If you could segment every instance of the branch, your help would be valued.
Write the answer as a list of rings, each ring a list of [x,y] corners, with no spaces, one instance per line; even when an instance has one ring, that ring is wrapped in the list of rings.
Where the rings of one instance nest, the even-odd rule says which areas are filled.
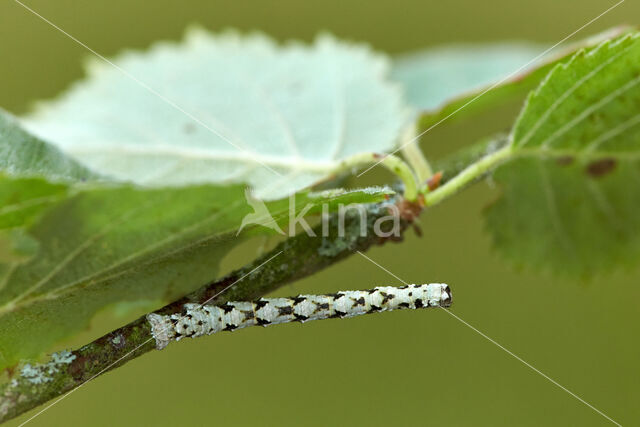
[[[398,198],[384,203],[366,205],[366,221],[365,234],[361,229],[359,215],[352,210],[348,210],[344,222],[344,236],[339,236],[334,232],[340,229],[338,216],[332,216],[327,229],[335,233],[327,237],[312,237],[303,233],[282,242],[272,251],[246,266],[155,312],[161,315],[180,313],[186,303],[205,303],[215,305],[230,301],[254,300],[286,284],[311,275],[359,251],[366,251],[370,246],[390,241],[400,241],[403,233],[419,214],[422,208],[417,204]],[[54,354],[48,363],[25,366],[17,377],[0,386],[0,423],[15,417],[71,390],[156,348],[156,343],[151,334],[151,326],[144,316],[74,351]],[[436,169],[442,172],[441,186],[426,195],[428,206],[436,204],[490,172],[489,167],[499,163],[507,139],[503,138],[481,142],[436,164]],[[374,228],[377,220],[390,215],[390,208],[397,205],[400,215],[400,227],[398,235],[385,238],[378,236]],[[322,225],[314,228],[315,235],[322,235]],[[482,167],[469,170],[477,162],[481,162]],[[272,262],[264,263],[279,253]]]
[[[331,217],[328,230],[335,232],[327,237],[312,237],[303,233],[282,242],[274,250],[246,266],[155,312],[164,315],[182,312],[185,303],[198,303],[221,304],[227,301],[253,300],[286,284],[310,275],[331,265],[358,251],[364,251],[373,245],[381,244],[388,240],[399,241],[402,234],[421,209],[417,206],[399,199],[395,199],[388,202],[366,206],[366,233],[361,232],[359,215],[351,209],[344,220],[344,236],[340,238],[335,231],[339,229],[337,216]],[[50,362],[36,365],[25,365],[20,374],[0,387],[0,422],[4,422],[69,391],[156,348],[156,343],[151,334],[150,324],[144,316],[74,351],[53,354]],[[390,208],[395,202],[400,208],[400,235],[379,238],[373,230],[377,220],[390,215]],[[318,236],[322,235],[322,229],[320,225],[313,230]],[[279,253],[272,262],[264,263]]]

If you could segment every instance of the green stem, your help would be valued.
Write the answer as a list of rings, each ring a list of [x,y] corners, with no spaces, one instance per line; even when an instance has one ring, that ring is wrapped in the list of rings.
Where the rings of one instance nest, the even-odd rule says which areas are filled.
[[[338,173],[347,170],[365,165],[376,164],[380,164],[400,178],[404,185],[404,198],[412,202],[416,200],[418,195],[418,188],[416,178],[412,170],[403,160],[396,156],[390,154],[361,153],[352,156],[342,161],[333,172]]]
[[[417,137],[416,127],[415,124],[408,128],[401,140],[401,150],[404,157],[415,172],[420,185],[424,185],[433,175],[433,170],[421,150],[418,144]]]
[[[433,174],[433,170],[427,160],[424,156],[418,145],[415,141],[412,141],[403,146],[401,150],[405,158],[416,174],[418,181],[421,185],[428,181]]]
[[[454,177],[443,185],[430,193],[426,187],[421,190],[424,195],[426,206],[432,206],[437,204],[454,194],[470,183],[480,178],[488,172],[512,157],[513,152],[512,145],[509,144],[473,163],[464,169]]]

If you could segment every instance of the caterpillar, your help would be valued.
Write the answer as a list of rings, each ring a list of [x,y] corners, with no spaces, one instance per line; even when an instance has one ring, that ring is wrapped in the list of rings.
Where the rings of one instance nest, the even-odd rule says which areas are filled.
[[[433,307],[450,307],[452,300],[451,289],[445,284],[436,284],[409,285],[401,287],[377,287],[371,290],[357,291],[343,291],[332,294],[320,295],[300,295],[289,298],[262,298],[256,301],[229,302],[218,306],[213,305],[185,304],[182,313],[164,315],[153,313],[146,316],[151,326],[151,332],[158,350],[165,348],[171,341],[178,341],[185,337],[195,337],[252,326],[265,326],[296,321],[302,322],[332,318],[346,318],[371,313],[401,309],[413,309]]]

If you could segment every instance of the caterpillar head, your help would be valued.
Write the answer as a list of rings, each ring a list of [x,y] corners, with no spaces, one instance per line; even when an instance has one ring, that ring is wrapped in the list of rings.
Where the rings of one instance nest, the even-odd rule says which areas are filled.
[[[452,303],[452,295],[450,287],[446,284],[442,283],[436,283],[434,284],[430,284],[428,294],[429,298],[431,306],[450,307]]]

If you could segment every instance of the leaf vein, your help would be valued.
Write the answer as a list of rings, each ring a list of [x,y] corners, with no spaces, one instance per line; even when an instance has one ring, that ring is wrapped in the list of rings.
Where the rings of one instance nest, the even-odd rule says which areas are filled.
[[[29,208],[40,204],[44,204],[50,201],[55,201],[61,197],[57,194],[56,196],[49,196],[37,198],[30,199],[13,204],[4,206],[0,210],[0,215],[5,215],[9,213],[13,213],[20,210]]]
[[[190,147],[182,147],[171,145],[155,145],[150,147],[133,144],[117,144],[117,150],[113,150],[114,145],[106,142],[89,146],[79,145],[69,146],[69,150],[76,154],[93,154],[102,155],[116,152],[120,155],[133,156],[147,156],[151,154],[158,156],[177,157],[182,157],[186,159],[203,159],[233,161],[255,164],[261,164],[288,169],[294,171],[312,171],[325,172],[331,170],[336,166],[333,162],[319,162],[303,160],[299,161],[290,157],[271,156],[262,154],[249,156],[245,153],[236,151],[215,151]]]
[[[552,103],[552,104],[536,122],[518,145],[524,146],[537,132],[544,123],[546,123],[556,109],[570,96],[581,87],[594,77],[602,70],[619,58],[631,48],[631,45],[600,64],[580,79]],[[560,65],[560,67],[567,67],[568,65]]]
[[[539,167],[541,178],[540,182],[542,186],[550,219],[561,243],[567,251],[572,253],[575,257],[575,248],[564,226],[560,217],[555,198],[556,196],[547,174],[546,167],[541,161]]]
[[[101,238],[135,214],[153,203],[148,203],[127,212],[122,215],[116,220],[109,223],[99,231],[90,236],[79,245],[72,251],[67,254],[67,256],[44,276],[39,280],[30,286],[22,293],[18,295],[13,299],[5,304],[5,306],[10,306],[14,305],[26,297],[39,289],[48,282],[82,253],[93,245]],[[0,307],[0,310],[5,307]]]
[[[595,139],[587,145],[586,152],[591,152],[596,150],[599,146],[613,138],[621,134],[630,129],[637,124],[640,123],[640,114],[639,114],[624,122]]]
[[[73,288],[79,284],[89,282],[88,285],[95,285],[127,273],[137,266],[133,266],[109,276],[100,278],[103,275],[125,264],[132,262],[150,252],[174,241],[188,234],[196,231],[208,223],[217,219],[239,205],[244,200],[237,200],[237,201],[212,215],[175,233],[174,233],[159,241],[146,246],[113,263],[97,272],[74,281],[66,285],[57,287],[55,291],[51,295],[51,297],[57,297],[68,289]],[[214,234],[210,234],[194,242],[191,242],[167,253],[150,258],[146,263],[151,263],[176,253],[196,246],[204,241],[210,240],[218,236],[230,233],[236,230],[236,227],[232,227],[226,230],[217,230]],[[280,179],[283,181],[287,178],[295,176],[295,174],[291,174]]]
[[[573,119],[557,130],[541,144],[541,148],[545,148],[551,145],[556,139],[570,130],[594,112],[635,86],[640,82],[640,76],[635,78],[589,107]]]

